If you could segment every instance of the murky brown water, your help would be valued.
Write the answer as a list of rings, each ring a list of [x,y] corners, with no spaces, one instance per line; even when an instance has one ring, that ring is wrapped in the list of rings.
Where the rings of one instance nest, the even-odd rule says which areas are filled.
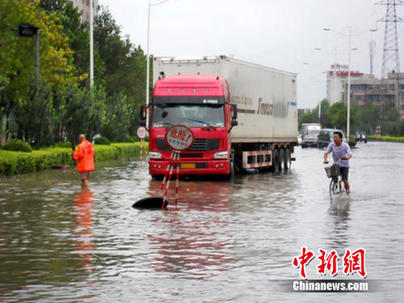
[[[352,187],[352,197],[339,197],[331,202],[328,193],[328,181],[323,170],[322,151],[314,149],[296,149],[296,161],[289,173],[274,175],[270,173],[239,176],[229,182],[181,182],[180,202],[177,208],[171,207],[166,211],[133,210],[130,205],[138,199],[159,192],[159,182],[150,180],[145,163],[133,162],[129,163],[115,162],[113,166],[100,168],[94,173],[90,190],[81,192],[77,175],[72,171],[46,171],[35,174],[0,179],[0,302],[36,301],[41,302],[203,302],[335,301],[401,302],[404,296],[404,236],[404,145],[389,143],[367,143],[355,149],[350,176]],[[298,255],[302,244],[315,252],[319,247],[328,250],[335,249],[341,257],[346,249],[366,248],[368,278],[384,280],[382,289],[373,294],[299,294],[281,291],[277,280],[298,279],[298,270],[291,265],[293,256]],[[313,264],[307,268],[309,278],[319,278]]]

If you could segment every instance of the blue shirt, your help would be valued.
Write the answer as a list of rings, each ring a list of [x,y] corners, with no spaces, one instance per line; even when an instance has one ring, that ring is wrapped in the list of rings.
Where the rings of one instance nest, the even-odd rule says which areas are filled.
[[[336,164],[340,167],[349,167],[349,160],[347,159],[341,159],[341,157],[351,155],[351,150],[348,143],[342,142],[340,146],[338,146],[333,142],[331,142],[327,148],[325,152],[325,153],[329,154],[331,151],[333,154],[333,159]]]

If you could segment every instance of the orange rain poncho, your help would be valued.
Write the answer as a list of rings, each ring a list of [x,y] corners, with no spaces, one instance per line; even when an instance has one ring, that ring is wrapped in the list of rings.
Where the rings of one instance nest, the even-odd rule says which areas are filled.
[[[85,140],[83,140],[79,145],[77,151],[73,152],[73,158],[78,161],[77,162],[77,171],[80,172],[87,172],[92,171],[95,169],[94,164],[94,150],[92,145],[89,141]]]

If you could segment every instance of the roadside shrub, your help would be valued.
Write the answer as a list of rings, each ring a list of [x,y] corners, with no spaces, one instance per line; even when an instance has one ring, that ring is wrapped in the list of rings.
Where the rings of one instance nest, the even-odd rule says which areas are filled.
[[[355,136],[350,136],[348,142],[349,146],[352,147],[356,146],[357,143],[354,137]]]
[[[132,143],[136,141],[129,135],[126,135],[123,141],[123,142],[127,142]]]
[[[111,143],[109,139],[105,137],[101,137],[103,136],[95,138],[95,140],[94,141],[96,145],[110,145]]]
[[[370,140],[379,141],[393,142],[404,143],[404,138],[403,136],[399,137],[389,136],[377,136],[371,135],[373,136],[368,136],[369,141]]]
[[[72,145],[70,141],[67,141],[63,142],[57,142],[55,145],[56,148],[71,148],[71,144]]]
[[[5,150],[0,150],[0,176],[7,176],[16,174],[27,173],[49,168],[55,165],[72,165],[73,163],[71,156],[71,149],[67,148],[44,148],[39,150],[35,150],[30,153],[23,153]],[[106,145],[99,145],[94,147],[95,151],[95,162],[98,163],[104,161],[120,159],[120,157],[137,158],[139,154],[139,143],[115,143],[108,146]]]
[[[18,139],[11,139],[13,140],[9,140],[2,148],[2,149],[12,151],[28,152],[32,152],[32,148],[31,147],[28,143]]]

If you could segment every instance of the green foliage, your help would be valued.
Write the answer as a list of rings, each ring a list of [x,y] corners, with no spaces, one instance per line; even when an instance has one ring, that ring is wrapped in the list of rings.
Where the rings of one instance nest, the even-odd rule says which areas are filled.
[[[32,148],[31,147],[28,143],[18,139],[11,139],[13,140],[9,140],[2,148],[2,149],[11,151],[30,152],[28,153],[32,152]]]
[[[95,140],[94,141],[96,145],[110,145],[111,143],[109,139],[105,137],[101,137],[103,136],[95,138]]]
[[[368,136],[369,141],[370,140],[379,141],[393,142],[404,143],[404,136],[396,136],[398,137],[390,136],[377,136],[371,135],[373,136]]]
[[[105,80],[106,93],[108,97],[108,111],[111,114],[106,117],[107,124],[101,133],[113,140],[123,140],[128,133],[133,133],[139,124],[134,117],[136,117],[135,110],[139,108],[144,102],[145,98],[146,64],[146,57],[142,49],[133,45],[127,37],[122,38],[120,28],[108,10],[103,9],[95,19],[94,40],[101,59],[105,63],[103,72],[97,71],[95,77],[106,79]],[[113,130],[109,127],[115,125]],[[120,120],[119,115],[124,115]],[[119,126],[113,123],[119,122]],[[117,108],[117,104],[122,106]],[[150,80],[152,85],[152,78]],[[119,129],[120,131],[114,132]]]
[[[132,143],[136,141],[129,135],[126,135],[123,141],[121,142],[125,142]]]
[[[43,0],[39,1],[15,0],[0,0],[0,135],[3,139],[6,133],[25,139],[36,147],[52,145],[56,142],[68,140],[75,143],[79,134],[84,132],[89,138],[99,133],[113,141],[122,141],[135,132],[139,123],[135,118],[140,104],[144,103],[145,93],[146,58],[142,49],[130,42],[128,37],[122,37],[120,29],[113,17],[107,10],[103,10],[96,18],[94,31],[95,37],[95,85],[90,93],[88,78],[89,62],[88,58],[89,48],[88,24],[81,21],[80,13],[69,0]],[[22,20],[40,27],[40,76],[41,82],[38,90],[33,87],[35,39],[20,38],[14,30]]]
[[[318,111],[314,110],[305,113],[301,112],[298,115],[298,119],[299,129],[300,129],[303,123],[317,123],[319,122],[318,117]]]
[[[107,99],[105,118],[103,126],[101,128],[101,133],[108,138],[115,141],[123,141],[127,134],[128,135],[132,117],[133,117],[133,109],[128,100],[124,95],[120,94]]]
[[[330,120],[333,127],[339,129],[346,130],[347,112],[347,108],[345,104],[341,102],[335,102],[331,107],[329,111]]]
[[[50,168],[56,165],[74,165],[71,156],[71,149],[67,148],[45,148],[28,153],[0,150],[0,176],[7,176],[16,174],[27,173]],[[103,145],[94,147],[95,151],[95,160],[97,164],[102,161],[113,160],[122,157],[134,158],[138,156],[139,152],[139,143],[115,143],[108,146]]]
[[[70,148],[72,147],[72,143],[70,141],[67,141],[63,142],[57,142],[55,145],[56,148]]]
[[[38,90],[31,86],[26,97],[15,107],[16,117],[16,121],[19,127],[19,133],[21,137],[23,137],[35,147],[49,145],[53,144],[52,128],[57,122],[57,118],[55,115],[55,109],[52,105],[53,101],[52,92],[49,86],[43,83]]]

